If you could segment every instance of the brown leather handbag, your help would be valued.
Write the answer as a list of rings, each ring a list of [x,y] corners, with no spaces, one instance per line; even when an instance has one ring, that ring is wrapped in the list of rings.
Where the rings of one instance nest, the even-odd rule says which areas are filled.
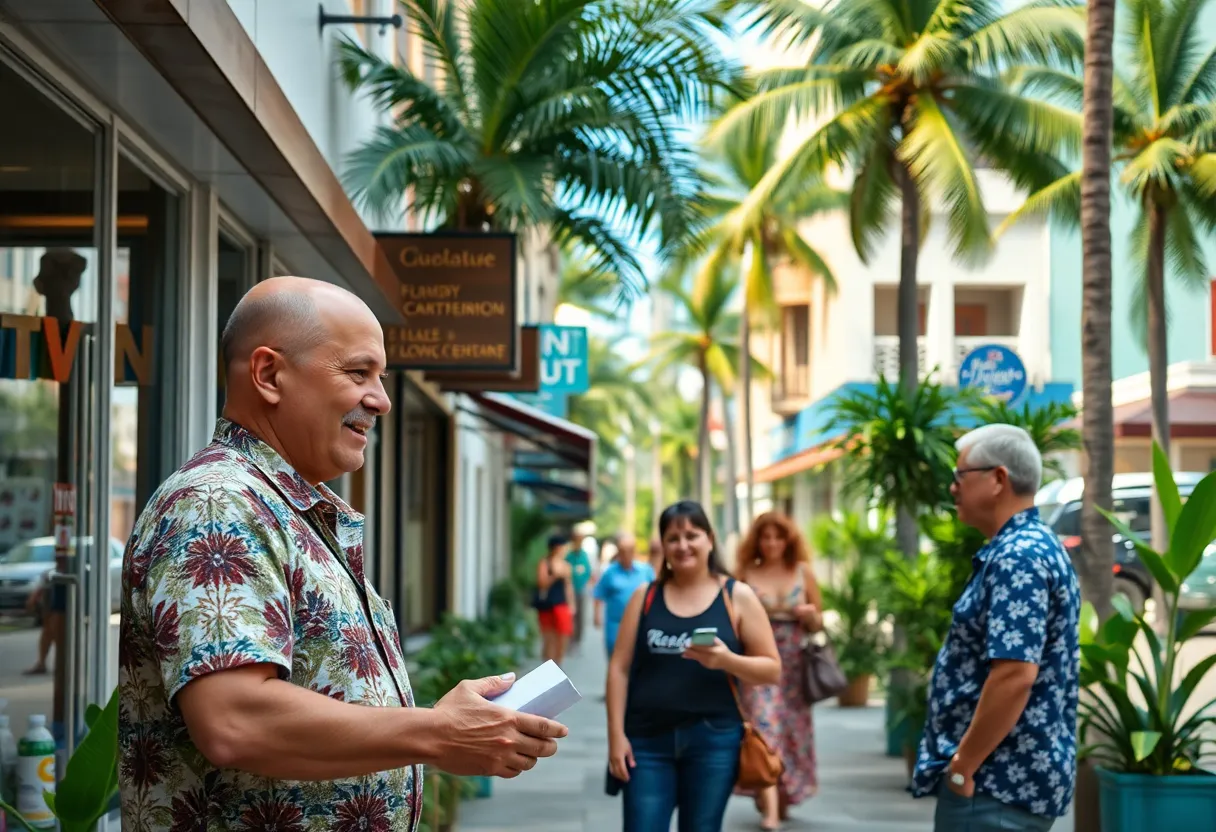
[[[743,734],[739,755],[737,786],[743,790],[756,791],[776,785],[785,767],[779,755],[768,744],[747,718],[738,690],[736,680],[728,674],[728,682],[743,721]],[[736,636],[742,642],[735,619],[731,593],[727,591],[724,582],[722,592],[728,616]]]

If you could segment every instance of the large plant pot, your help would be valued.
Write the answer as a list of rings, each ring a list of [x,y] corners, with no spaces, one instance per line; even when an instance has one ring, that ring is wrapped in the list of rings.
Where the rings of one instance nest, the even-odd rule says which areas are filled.
[[[1147,775],[1120,773],[1097,767],[1102,832],[1142,832],[1167,826],[1172,829],[1211,830],[1216,816],[1216,777],[1209,773],[1163,777]]]
[[[486,776],[472,776],[468,778],[472,786],[472,791],[470,795],[471,799],[486,799],[492,797],[492,790],[493,778]]]
[[[864,675],[849,680],[846,689],[837,697],[839,707],[865,707],[868,703],[872,676]]]
[[[1097,832],[1101,829],[1099,789],[1098,777],[1095,764],[1092,759],[1078,760],[1073,807],[1074,825],[1076,832]]]

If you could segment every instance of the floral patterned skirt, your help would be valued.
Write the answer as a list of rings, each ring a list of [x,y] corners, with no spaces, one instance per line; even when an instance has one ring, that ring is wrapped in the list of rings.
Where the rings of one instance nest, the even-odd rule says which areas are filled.
[[[748,719],[783,760],[784,770],[778,787],[787,805],[796,805],[815,795],[818,788],[817,767],[811,706],[806,703],[801,688],[802,661],[801,646],[804,631],[798,622],[773,621],[772,625],[782,664],[782,677],[779,685],[757,686],[743,685],[741,694]],[[736,790],[736,794],[753,795],[752,791]]]

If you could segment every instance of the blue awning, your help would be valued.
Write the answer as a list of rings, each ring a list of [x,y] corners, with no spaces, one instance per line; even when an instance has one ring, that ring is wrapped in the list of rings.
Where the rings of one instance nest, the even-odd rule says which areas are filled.
[[[775,449],[772,458],[773,463],[816,448],[839,436],[828,431],[833,414],[833,402],[840,396],[856,392],[873,393],[878,386],[872,382],[849,382],[784,421],[772,434],[773,445]],[[1074,392],[1074,385],[1064,382],[1050,382],[1039,388],[1030,388],[1018,405],[1030,404],[1032,408],[1045,407],[1051,404],[1070,403]],[[976,424],[974,418],[966,410],[960,410],[953,415],[960,426],[970,427]]]

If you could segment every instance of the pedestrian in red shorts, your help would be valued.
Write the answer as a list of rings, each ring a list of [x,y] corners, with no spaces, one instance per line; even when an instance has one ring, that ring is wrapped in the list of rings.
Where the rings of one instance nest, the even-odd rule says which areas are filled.
[[[543,658],[561,664],[574,629],[575,597],[572,579],[572,568],[565,559],[570,541],[566,536],[558,534],[550,537],[548,543],[548,555],[538,564],[536,605],[543,644]]]

